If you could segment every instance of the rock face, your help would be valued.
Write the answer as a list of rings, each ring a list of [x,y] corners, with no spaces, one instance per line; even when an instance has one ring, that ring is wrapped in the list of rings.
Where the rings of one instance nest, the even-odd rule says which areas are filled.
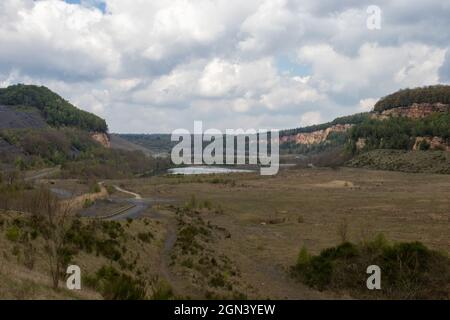
[[[106,148],[110,148],[111,146],[110,140],[107,134],[105,133],[101,133],[97,132],[91,134],[92,139],[96,141],[102,145]]]
[[[330,127],[323,130],[320,130],[308,133],[300,133],[296,135],[284,136],[280,138],[280,143],[290,142],[294,142],[297,144],[303,144],[308,145],[317,144],[325,141],[330,134],[334,132],[345,132],[350,129],[354,125],[350,124],[337,124],[339,125],[334,125]]]
[[[429,146],[430,151],[431,150],[441,150],[450,151],[450,146],[441,138],[436,136],[434,137],[416,137],[415,143],[413,147],[413,150],[419,150],[421,149],[421,145],[424,143]]]
[[[366,145],[366,139],[362,138],[358,138],[357,143],[356,141],[356,146],[357,150],[362,150]]]
[[[421,103],[419,104],[415,103],[408,107],[402,107],[386,110],[380,113],[377,113],[373,115],[374,118],[382,120],[391,117],[406,117],[414,119],[420,119],[428,116],[433,113],[440,112],[450,112],[450,105],[439,103],[429,104],[431,103]]]

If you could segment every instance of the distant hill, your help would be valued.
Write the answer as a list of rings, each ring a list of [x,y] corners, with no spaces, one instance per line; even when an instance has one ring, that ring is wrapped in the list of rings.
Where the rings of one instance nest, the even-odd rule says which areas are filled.
[[[431,86],[400,90],[394,93],[382,98],[375,104],[374,109],[375,112],[381,112],[385,110],[394,109],[392,108],[408,107],[414,104],[419,104],[423,103],[432,104],[439,103],[449,105],[450,103],[450,86],[446,85],[434,85],[436,86]]]
[[[321,130],[324,130],[328,128],[336,125],[355,124],[361,123],[369,117],[370,113],[368,111],[363,113],[359,113],[352,115],[340,117],[337,118],[332,121],[326,123],[309,126],[305,127],[301,127],[292,129],[283,130],[280,132],[280,136],[286,136],[293,135],[301,133],[309,133]]]
[[[170,163],[165,159],[155,159],[149,156],[150,152],[146,149],[115,137],[112,143],[105,120],[91,113],[79,109],[46,87],[18,84],[0,90],[0,175],[2,170],[31,170],[52,167],[56,165],[62,167],[59,175],[63,177],[96,179],[132,177],[136,175],[149,174],[165,170]]]
[[[327,123],[306,127],[281,131],[280,151],[285,154],[299,154],[320,159],[336,153],[339,149],[355,158],[348,165],[400,171],[450,173],[448,158],[450,147],[450,86],[442,85],[400,90],[381,99],[375,105],[373,111],[339,118]],[[439,159],[444,161],[437,161],[436,154],[440,155]],[[435,152],[428,154],[428,150]]]
[[[177,142],[171,142],[171,134],[120,134],[116,136],[133,144],[140,146],[150,151],[153,155],[164,154],[169,154],[173,146],[177,145]]]
[[[109,135],[111,144],[111,148],[116,149],[118,149],[130,151],[140,151],[149,156],[152,155],[152,151],[143,146],[136,144],[125,139],[120,135],[116,134],[111,134]]]
[[[18,128],[29,127],[41,126],[42,122],[38,118],[33,109],[37,109],[47,124],[53,127],[72,127],[92,132],[99,132],[106,133],[108,128],[105,120],[91,113],[81,110],[77,108],[61,97],[47,88],[42,86],[17,84],[9,87],[0,89],[0,105],[16,107],[8,112],[8,118],[0,123],[0,128],[10,128],[16,124]],[[3,106],[2,111],[8,110]],[[21,111],[18,107],[23,107]]]

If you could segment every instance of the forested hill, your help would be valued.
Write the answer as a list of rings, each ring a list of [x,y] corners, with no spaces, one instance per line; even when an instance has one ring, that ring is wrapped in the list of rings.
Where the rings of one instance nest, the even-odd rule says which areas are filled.
[[[422,103],[427,103],[431,104],[435,103],[450,104],[450,86],[446,85],[437,85],[431,86],[411,89],[404,89],[396,92],[385,97],[381,99],[375,104],[374,109],[375,112],[383,112],[381,111],[402,107],[408,107],[415,103],[419,104]]]
[[[295,135],[301,133],[309,133],[317,131],[326,129],[332,126],[336,125],[355,124],[359,124],[363,122],[368,119],[370,114],[367,112],[361,113],[356,114],[337,118],[332,121],[326,123],[309,126],[305,127],[301,127],[293,129],[289,129],[280,131],[280,136],[286,136]]]
[[[92,132],[101,132],[106,133],[108,128],[105,120],[91,113],[79,109],[74,106],[54,92],[43,86],[17,84],[6,88],[0,88],[0,105],[15,106],[27,106],[37,108],[50,126],[57,127],[73,127]]]

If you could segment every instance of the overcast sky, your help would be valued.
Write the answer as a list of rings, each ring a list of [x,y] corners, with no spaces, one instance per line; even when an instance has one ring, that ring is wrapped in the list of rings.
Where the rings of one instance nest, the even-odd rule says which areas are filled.
[[[0,88],[16,83],[39,84],[47,86],[81,108],[95,113],[107,119],[111,132],[132,133],[170,132],[177,128],[193,129],[193,120],[202,120],[206,128],[289,128],[331,120],[337,116],[369,110],[378,99],[401,88],[450,82],[450,1],[435,0],[349,1],[311,0],[294,1],[284,0],[71,0],[0,0]],[[368,5],[377,5],[382,11],[381,30],[368,30],[366,22]]]

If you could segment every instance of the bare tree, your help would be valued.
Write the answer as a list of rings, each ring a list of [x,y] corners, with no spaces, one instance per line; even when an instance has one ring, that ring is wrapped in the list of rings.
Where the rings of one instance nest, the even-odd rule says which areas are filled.
[[[45,241],[45,251],[48,261],[53,288],[57,289],[65,266],[70,258],[70,252],[67,246],[67,237],[71,222],[73,218],[71,203],[68,201],[62,202],[48,189],[43,188],[36,191],[27,201],[28,206],[27,211],[33,214],[33,218]]]
[[[338,225],[337,230],[338,235],[342,244],[348,241],[348,224],[347,219],[344,218]]]

